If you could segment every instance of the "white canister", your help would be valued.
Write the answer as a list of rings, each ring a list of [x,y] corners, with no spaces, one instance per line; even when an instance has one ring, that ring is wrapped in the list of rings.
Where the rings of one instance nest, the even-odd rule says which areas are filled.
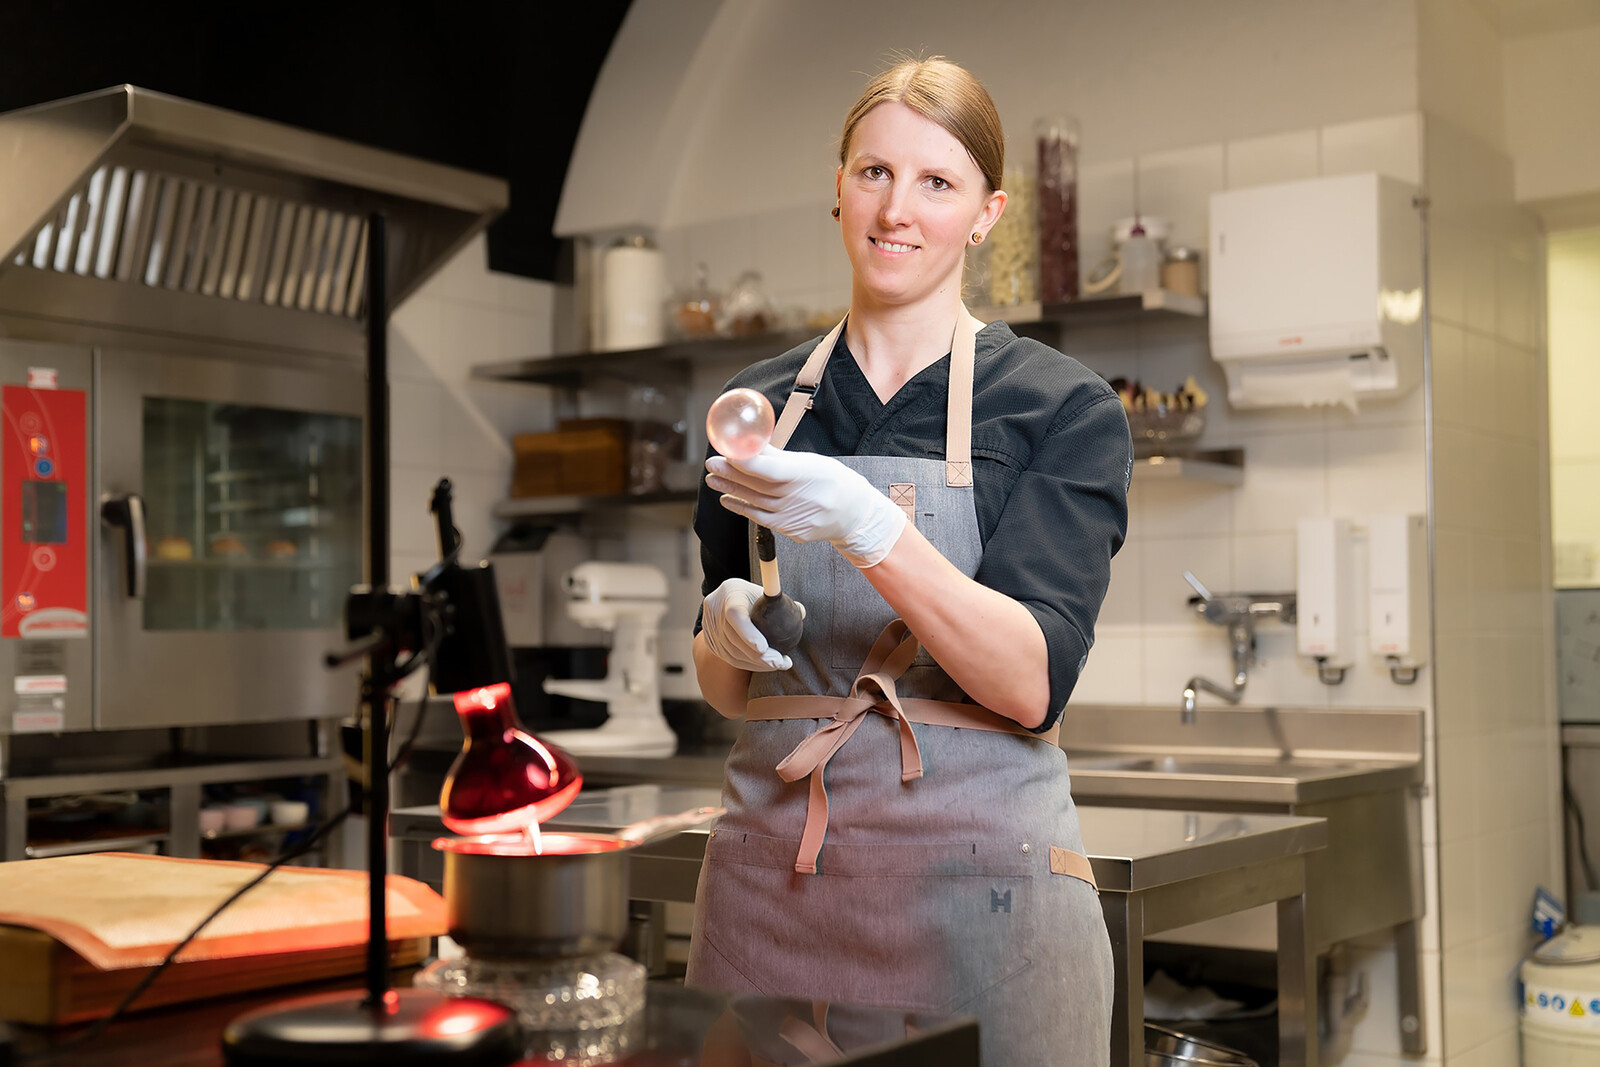
[[[620,239],[604,253],[601,269],[601,327],[599,349],[618,350],[650,347],[664,342],[666,286],[662,253],[644,236]]]

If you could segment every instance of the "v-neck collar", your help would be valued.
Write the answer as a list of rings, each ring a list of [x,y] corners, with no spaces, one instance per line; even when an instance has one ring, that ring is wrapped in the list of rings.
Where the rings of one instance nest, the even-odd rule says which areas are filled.
[[[881,400],[848,346],[842,333],[827,367],[840,404],[862,433],[858,449],[869,446],[872,439],[904,414],[914,412],[943,397],[948,384],[951,357],[948,352],[920,370],[903,384],[887,401]]]

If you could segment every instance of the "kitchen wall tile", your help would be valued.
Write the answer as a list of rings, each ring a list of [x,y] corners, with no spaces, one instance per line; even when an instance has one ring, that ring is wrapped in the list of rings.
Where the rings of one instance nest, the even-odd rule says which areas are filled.
[[[1137,161],[1137,209],[1143,213],[1168,219],[1171,227],[1168,245],[1186,245],[1192,248],[1209,248],[1209,215],[1211,195],[1225,188],[1224,148],[1220,143],[1191,148],[1141,155]]]
[[[1183,625],[1197,617],[1186,601],[1194,592],[1182,576],[1185,570],[1193,572],[1214,594],[1234,590],[1236,585],[1232,569],[1233,553],[1230,539],[1224,536],[1194,536],[1183,538],[1143,538],[1142,543],[1142,622],[1146,625]]]
[[[1230,141],[1225,146],[1225,187],[1230,189],[1315,178],[1319,173],[1319,133],[1315,128],[1270,136]]]
[[[1098,264],[1113,252],[1111,229],[1117,219],[1130,216],[1134,213],[1133,188],[1133,162],[1130,158],[1110,161],[1083,160],[1079,165],[1078,210],[1080,250],[1080,273],[1085,276]]]
[[[436,388],[413,381],[401,380],[390,384],[390,446],[391,462],[399,464],[437,464],[442,458],[441,420]]]
[[[1496,391],[1501,407],[1502,433],[1532,443],[1537,443],[1545,420],[1541,407],[1540,382],[1537,356],[1531,349],[1501,342],[1498,347],[1496,363],[1497,380]]]
[[[443,300],[414,294],[391,318],[388,335],[389,380],[433,381],[436,377],[425,356],[435,351],[439,343]]]
[[[1232,528],[1232,491],[1209,484],[1186,482],[1175,482],[1141,485],[1136,478],[1130,497],[1129,534],[1148,538],[1227,535]]]
[[[1519,885],[1521,873],[1513,869],[1513,857],[1518,848],[1519,831],[1501,827],[1486,831],[1471,843],[1477,857],[1478,917],[1478,938],[1487,937],[1506,928],[1508,924],[1526,922],[1528,901],[1522,900]],[[1493,790],[1496,796],[1483,806],[1486,813],[1505,808],[1503,790]]]
[[[1494,336],[1468,329],[1465,333],[1466,400],[1468,427],[1477,431],[1499,433],[1503,398],[1499,392],[1502,377],[1497,366],[1497,343]]]
[[[450,475],[453,486],[456,524],[462,535],[462,554],[464,559],[480,559],[487,556],[504,523],[492,517],[491,510],[494,504],[505,498],[510,475],[509,463],[496,471],[472,471]]]
[[[1470,244],[1466,228],[1458,213],[1444,212],[1431,215],[1428,224],[1428,305],[1432,322],[1437,324],[1440,320],[1459,325],[1466,323],[1467,258],[1470,253]]]
[[[1356,519],[1376,513],[1423,514],[1426,510],[1425,437],[1422,425],[1400,425],[1328,430],[1327,437],[1328,514]]]
[[[1435,1060],[1419,1061],[1397,1055],[1389,1055],[1354,1049],[1338,1062],[1337,1067],[1409,1067],[1419,1062],[1439,1062]]]
[[[485,235],[478,234],[432,274],[415,295],[491,304],[497,302],[497,294],[487,283],[487,243]]]
[[[831,221],[831,200],[825,208],[811,205],[778,209],[765,213],[753,226],[749,257],[752,267],[760,271],[768,296],[779,306],[797,303],[796,294],[815,288],[821,269],[813,236],[815,230],[814,217],[819,211]]]
[[[1518,1062],[1520,1052],[1518,1035],[1513,1030],[1496,1034],[1475,1047],[1452,1053],[1450,1060],[1452,1067],[1505,1067]]]
[[[392,464],[389,513],[391,554],[425,555],[437,552],[437,540],[426,507],[426,502],[442,470],[437,463],[424,464]]]
[[[548,323],[553,315],[556,284],[551,282],[498,271],[491,271],[490,275],[497,287],[497,301],[500,309],[538,317]]]
[[[1095,644],[1070,699],[1076,703],[1138,703],[1142,698],[1140,690],[1143,675],[1143,639],[1138,626],[1096,626]]]
[[[1321,173],[1326,176],[1373,171],[1416,185],[1421,183],[1421,135],[1420,116],[1415,112],[1324,126],[1320,130],[1321,154]]]
[[[508,442],[517,434],[544,432],[554,429],[556,420],[554,396],[550,388],[516,383],[495,383],[489,387],[497,397],[492,416],[501,436]]]
[[[1543,245],[1537,238],[1518,235],[1513,230],[1513,235],[1502,243],[1497,263],[1496,290],[1498,299],[1497,316],[1497,334],[1505,341],[1515,345],[1530,347],[1535,346],[1538,336],[1537,321],[1542,318],[1544,309],[1538,306],[1539,282],[1543,272],[1540,263]]]
[[[1421,426],[1425,424],[1426,395],[1424,387],[1420,383],[1397,397],[1377,398],[1359,401],[1358,411],[1352,412],[1344,406],[1325,408],[1326,427],[1330,429],[1359,429],[1367,427],[1391,425],[1410,425]]]
[[[499,346],[497,359],[503,361],[546,357],[552,353],[552,339],[551,320],[549,314],[502,309],[495,315]]]
[[[1465,229],[1466,242],[1465,283],[1465,324],[1468,328],[1492,335],[1496,329],[1497,306],[1496,275],[1497,248],[1493,233],[1485,222],[1475,219]]]
[[[1353,662],[1341,684],[1328,688],[1328,701],[1331,706],[1357,708],[1418,706],[1425,698],[1418,689],[1428,683],[1426,667],[1417,682],[1409,686],[1394,681],[1384,661],[1370,652],[1368,636],[1364,631],[1354,636]]]
[[[424,359],[437,376],[448,381],[459,380],[465,376],[473,365],[499,360],[501,353],[498,309],[485,307],[456,300],[440,301],[439,339],[433,348],[422,353]]]
[[[1261,534],[1238,534],[1232,540],[1233,557],[1232,564],[1233,588],[1237,590],[1270,592],[1294,590],[1297,581],[1296,558],[1296,535],[1288,532]]]
[[[1479,816],[1479,797],[1483,783],[1476,777],[1481,766],[1480,753],[1484,743],[1480,736],[1468,734],[1439,735],[1437,742],[1437,797],[1439,840],[1441,844],[1473,839],[1482,832],[1482,822]]]
[[[1440,897],[1440,933],[1446,952],[1475,941],[1485,933],[1482,920],[1483,856],[1486,850],[1475,837],[1463,837],[1440,843],[1437,850],[1439,867],[1438,890]]]
[[[1471,535],[1467,532],[1441,526],[1434,533],[1434,605],[1433,616],[1436,633],[1470,633],[1473,626],[1473,563]]]
[[[1233,492],[1233,530],[1238,534],[1294,531],[1299,517],[1327,515],[1327,441],[1323,434],[1286,434],[1252,438],[1247,442],[1244,484]]]
[[[498,392],[492,387],[478,382],[439,391],[437,402],[444,422],[443,457],[446,470],[452,473],[469,471],[483,473],[505,467],[508,471],[512,452],[509,439],[502,434],[494,418],[486,414],[479,401],[491,406],[499,406]]]
[[[1441,424],[1435,427],[1433,452],[1434,504],[1437,520],[1440,528],[1461,529],[1470,527],[1476,495],[1474,480],[1476,473],[1471,466],[1474,443],[1471,431],[1454,426]]]
[[[1192,624],[1183,626],[1144,626],[1141,631],[1143,668],[1141,675],[1143,690],[1140,699],[1142,703],[1179,707],[1183,688],[1192,675],[1201,674],[1225,681],[1231,677],[1232,669],[1224,633],[1221,629],[1207,624],[1197,618]],[[1208,702],[1215,698],[1203,697]]]
[[[1440,736],[1474,732],[1478,718],[1476,710],[1478,687],[1475,683],[1476,671],[1476,635],[1455,631],[1437,633],[1434,640],[1435,663],[1432,668],[1435,678],[1435,705],[1437,729]]]
[[[1109,626],[1131,625],[1136,626],[1143,621],[1143,604],[1142,597],[1143,583],[1142,566],[1145,555],[1145,541],[1141,538],[1129,538],[1112,560],[1110,583],[1097,620],[1097,630]]]
[[[1297,656],[1294,627],[1274,621],[1264,621],[1257,627],[1255,661],[1249,668],[1245,702],[1252,704],[1324,707],[1329,703],[1327,688],[1317,681],[1315,668],[1312,663]],[[1232,678],[1232,655],[1223,627],[1213,627],[1213,649],[1202,673],[1224,685]]]
[[[1460,326],[1436,316],[1429,325],[1431,368],[1433,387],[1433,412],[1435,424],[1466,428],[1469,422],[1465,331]]]
[[[1476,941],[1445,950],[1443,954],[1443,1023],[1448,1042],[1446,1050],[1447,1057],[1457,1048],[1472,1048],[1492,1036],[1488,984],[1484,978],[1484,964],[1481,951],[1482,941]]]

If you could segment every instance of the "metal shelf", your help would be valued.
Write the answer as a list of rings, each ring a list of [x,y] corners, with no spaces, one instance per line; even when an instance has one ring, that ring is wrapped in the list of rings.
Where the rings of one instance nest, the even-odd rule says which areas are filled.
[[[496,518],[508,520],[545,516],[569,515],[583,512],[626,509],[649,506],[671,506],[684,507],[692,505],[697,498],[697,490],[668,490],[648,494],[574,495],[558,495],[504,500],[493,505],[492,512]]]
[[[1200,452],[1179,456],[1152,456],[1135,460],[1133,467],[1133,480],[1137,482],[1172,481],[1179,480],[1234,486],[1242,484],[1244,478],[1242,449],[1231,449]]]
[[[570,495],[508,499],[495,504],[492,510],[495,517],[507,520],[653,506],[690,506],[697,500],[697,490],[674,490],[648,494],[621,494],[596,496]],[[1220,485],[1234,486],[1242,484],[1244,455],[1242,448],[1199,452],[1181,456],[1153,456],[1135,460],[1133,466],[1133,479],[1138,482],[1173,481],[1179,480]]]
[[[474,378],[575,388],[596,377],[632,377],[678,371],[693,363],[746,362],[778,354],[815,338],[825,330],[800,329],[746,336],[679,340],[643,349],[558,354],[553,356],[475,365],[470,372]],[[1057,327],[1063,332],[1119,325],[1166,323],[1203,323],[1207,312],[1204,299],[1162,290],[1152,290],[1145,293],[1088,298],[1071,302],[1045,305],[1037,302],[1001,307],[974,307],[973,313],[984,320],[1003,320],[1014,327],[1044,324]]]

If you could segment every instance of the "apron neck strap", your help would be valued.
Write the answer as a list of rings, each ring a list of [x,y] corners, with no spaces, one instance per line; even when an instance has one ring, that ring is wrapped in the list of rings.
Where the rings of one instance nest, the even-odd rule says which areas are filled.
[[[951,362],[947,402],[946,485],[953,487],[972,486],[971,431],[972,394],[974,377],[976,331],[970,315],[962,305],[954,330],[951,346]],[[771,441],[774,448],[784,449],[801,418],[810,408],[827,363],[848,320],[841,320],[814,348],[799,373],[776,424]]]

